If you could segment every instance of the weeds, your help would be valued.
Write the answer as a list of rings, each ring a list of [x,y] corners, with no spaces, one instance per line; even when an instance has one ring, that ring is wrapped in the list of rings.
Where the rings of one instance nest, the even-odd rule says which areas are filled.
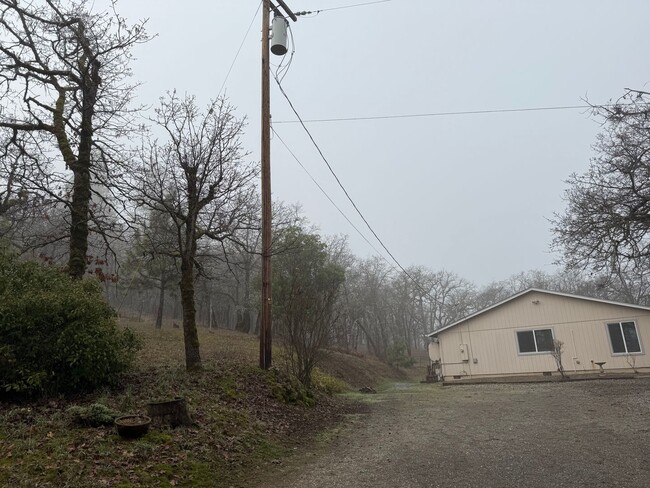
[[[74,405],[68,408],[66,412],[69,422],[73,425],[89,427],[109,426],[113,424],[114,420],[119,414],[102,403],[94,403],[88,406],[84,406]]]

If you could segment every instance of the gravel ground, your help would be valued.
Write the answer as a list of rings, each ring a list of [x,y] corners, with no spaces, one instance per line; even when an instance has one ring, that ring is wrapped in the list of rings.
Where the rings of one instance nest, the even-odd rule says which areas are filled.
[[[397,384],[384,393],[369,395],[370,413],[360,417],[324,447],[300,454],[261,486],[286,488],[331,487],[401,487],[637,487],[650,486],[650,379],[608,380],[545,384],[472,385],[448,387],[420,384]]]

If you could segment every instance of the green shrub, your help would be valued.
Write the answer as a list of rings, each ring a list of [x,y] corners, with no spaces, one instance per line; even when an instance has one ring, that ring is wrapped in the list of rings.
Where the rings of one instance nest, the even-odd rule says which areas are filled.
[[[395,343],[387,350],[387,360],[388,364],[394,367],[403,368],[409,368],[413,367],[415,363],[415,359],[411,357],[407,354],[407,349],[405,344],[401,343]]]
[[[75,405],[68,408],[66,412],[69,422],[74,425],[91,427],[106,426],[112,425],[118,414],[105,405],[100,403],[94,403],[88,406],[83,406]]]
[[[88,391],[103,385],[114,385],[120,374],[129,367],[140,343],[131,331],[118,328],[114,312],[103,298],[99,283],[93,280],[73,280],[56,268],[43,266],[30,262],[21,262],[0,254],[0,393],[14,393],[22,395],[65,393]]]
[[[312,375],[312,383],[315,388],[329,395],[346,392],[351,390],[351,387],[344,381],[322,372],[319,368],[314,368]]]
[[[268,372],[267,380],[271,390],[272,395],[278,400],[288,404],[294,404],[306,406],[313,406],[315,403],[315,399],[311,391],[304,386],[297,378],[288,373],[278,369],[273,369]]]

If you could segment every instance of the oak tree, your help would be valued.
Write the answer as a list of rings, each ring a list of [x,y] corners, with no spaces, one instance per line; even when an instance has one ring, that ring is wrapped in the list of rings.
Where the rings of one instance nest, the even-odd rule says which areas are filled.
[[[567,207],[565,211],[556,215],[552,222],[554,235],[553,247],[562,253],[564,263],[569,267],[591,269],[598,272],[609,271],[617,272],[638,260],[647,260],[650,256],[650,104],[647,93],[630,91],[615,106],[595,109],[603,124],[603,128],[594,147],[596,153],[586,174],[571,174],[565,196]]]
[[[159,254],[165,254],[177,259],[180,264],[180,290],[183,319],[186,365],[188,370],[202,368],[196,323],[195,280],[200,270],[198,256],[207,254],[211,242],[235,241],[240,230],[256,226],[254,211],[257,198],[254,183],[258,169],[246,162],[240,139],[245,121],[235,117],[233,108],[223,98],[211,102],[204,112],[200,110],[194,98],[189,96],[181,97],[173,92],[162,98],[153,118],[154,128],[162,133],[161,139],[148,141],[137,160],[129,162],[128,179],[123,182],[128,198],[147,215],[163,214],[168,218],[174,238],[172,247],[159,250]]]
[[[40,2],[26,2],[18,0],[0,0],[0,90],[2,97],[0,108],[0,127],[10,132],[9,140],[17,152],[29,154],[36,173],[27,182],[62,203],[70,210],[68,272],[73,277],[80,278],[85,273],[93,194],[102,197],[96,188],[112,189],[112,172],[115,162],[121,160],[121,140],[133,132],[131,103],[136,85],[129,84],[131,52],[134,46],[148,40],[143,21],[130,26],[116,13],[114,1],[110,10],[94,14],[87,0],[44,0]],[[72,173],[71,191],[61,196],[52,185],[68,185],[71,181],[60,168],[63,164]]]

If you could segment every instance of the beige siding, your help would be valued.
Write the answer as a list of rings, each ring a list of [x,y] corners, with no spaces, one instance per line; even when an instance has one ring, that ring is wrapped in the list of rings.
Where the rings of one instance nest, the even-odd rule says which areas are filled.
[[[650,368],[650,359],[645,347],[650,347],[650,311],[642,310],[624,306],[597,302],[578,298],[547,294],[533,291],[476,316],[439,334],[439,347],[444,377],[456,376],[497,375],[554,372],[558,369],[550,353],[520,354],[518,350],[516,331],[534,328],[551,328],[555,337],[564,343],[563,364],[566,371],[597,371],[596,362],[606,362],[604,369],[632,371],[627,356],[612,354],[606,323],[610,322],[635,321],[643,352],[634,356],[636,368]],[[461,347],[464,343],[468,346],[469,354],[467,360],[463,360]]]

